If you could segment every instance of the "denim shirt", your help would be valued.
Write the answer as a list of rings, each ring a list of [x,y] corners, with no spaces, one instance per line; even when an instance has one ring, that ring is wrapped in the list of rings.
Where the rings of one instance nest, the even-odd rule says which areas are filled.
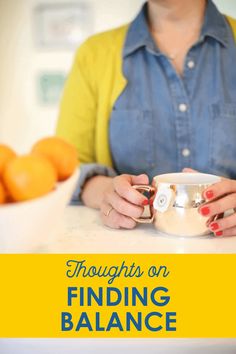
[[[114,169],[99,165],[95,163],[83,166],[75,194],[76,200],[86,179],[96,174],[111,176],[124,173],[135,174],[146,173],[150,179],[157,174],[181,171],[185,166],[207,173],[211,173],[236,179],[236,47],[234,37],[230,26],[225,18],[217,9],[211,0],[208,0],[206,9],[204,22],[199,40],[190,48],[185,59],[183,75],[179,77],[169,58],[158,49],[149,31],[146,17],[147,9],[146,3],[129,28],[123,50],[123,72],[128,82],[127,86],[115,103],[110,119],[109,132],[110,146],[114,165]]]
[[[123,68],[124,74],[128,81],[128,85],[114,105],[110,122],[110,144],[115,167],[118,173],[128,173],[132,174],[147,173],[151,178],[157,174],[180,171],[185,167],[190,167],[203,172],[236,178],[236,47],[232,31],[224,16],[218,11],[212,1],[208,1],[206,10],[204,23],[199,40],[187,53],[182,78],[178,75],[171,62],[156,46],[149,32],[146,17],[146,4],[129,28],[123,53]]]

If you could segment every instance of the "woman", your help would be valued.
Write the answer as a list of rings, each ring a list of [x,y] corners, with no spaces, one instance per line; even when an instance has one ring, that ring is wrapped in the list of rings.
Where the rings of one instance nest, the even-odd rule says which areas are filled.
[[[76,197],[80,196],[85,205],[100,209],[104,224],[113,228],[134,228],[136,224],[132,218],[140,217],[148,200],[132,188],[132,184],[146,184],[157,174],[180,171],[187,167],[204,172],[222,175],[228,178],[206,190],[205,195],[209,203],[198,210],[207,220],[216,215],[236,206],[236,162],[236,72],[235,68],[236,50],[234,35],[236,28],[234,20],[224,17],[217,9],[211,0],[149,0],[131,24],[90,38],[79,49],[65,88],[58,126],[58,134],[69,140],[76,146],[83,165]],[[236,234],[236,214],[209,224],[209,228],[218,236]]]

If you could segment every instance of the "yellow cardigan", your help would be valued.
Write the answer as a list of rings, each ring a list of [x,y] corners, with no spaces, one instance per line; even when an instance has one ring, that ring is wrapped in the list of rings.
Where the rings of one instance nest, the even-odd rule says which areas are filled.
[[[61,103],[60,113],[57,128],[57,135],[62,137],[73,144],[77,148],[79,159],[81,163],[90,163],[95,162],[112,167],[112,161],[109,144],[108,127],[110,115],[115,102],[126,86],[127,82],[122,73],[122,52],[129,24],[125,26],[91,37],[78,49],[73,66],[66,83]],[[226,16],[231,26],[236,40],[236,20]]]

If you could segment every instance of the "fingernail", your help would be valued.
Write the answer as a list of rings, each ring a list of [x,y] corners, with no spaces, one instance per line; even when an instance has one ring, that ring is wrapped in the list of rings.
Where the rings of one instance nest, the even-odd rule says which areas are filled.
[[[212,190],[209,190],[205,192],[205,197],[208,199],[212,199],[214,196],[214,194]]]
[[[143,206],[147,206],[149,204],[149,200],[147,199],[145,199],[142,203]]]
[[[221,231],[219,231],[215,233],[215,236],[222,236],[223,234],[223,232]]]
[[[205,216],[209,215],[210,211],[209,207],[205,206],[206,207],[202,207],[200,210],[200,213],[204,216]]]
[[[214,231],[218,229],[219,229],[219,224],[215,222],[211,224],[210,227],[211,230]]]

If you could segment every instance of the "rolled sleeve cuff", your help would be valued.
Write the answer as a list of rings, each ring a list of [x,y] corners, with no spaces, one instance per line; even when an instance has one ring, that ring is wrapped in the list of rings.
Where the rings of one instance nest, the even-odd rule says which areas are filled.
[[[101,175],[102,176],[113,177],[117,176],[117,175],[116,171],[112,168],[107,166],[95,163],[90,163],[92,164],[84,164],[80,166],[80,173],[78,181],[72,197],[71,200],[70,205],[82,205],[83,203],[81,199],[81,194],[83,187],[87,181],[89,179],[95,176]]]

